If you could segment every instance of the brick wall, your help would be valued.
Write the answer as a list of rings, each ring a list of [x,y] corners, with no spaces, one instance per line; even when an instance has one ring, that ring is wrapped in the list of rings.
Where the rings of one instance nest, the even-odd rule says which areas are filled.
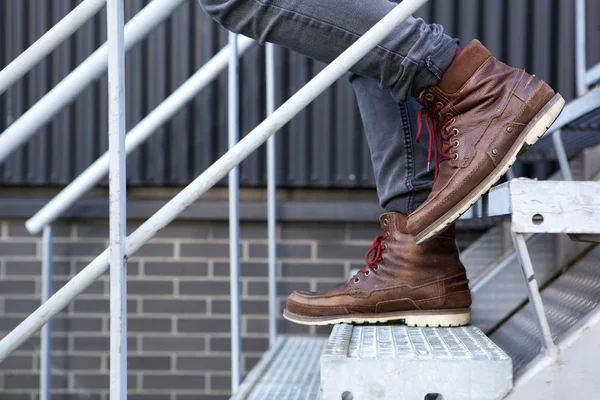
[[[229,398],[230,370],[228,229],[226,223],[181,223],[171,224],[129,262],[129,380],[131,400],[219,400]],[[109,290],[108,276],[103,276],[54,319],[53,362],[53,400],[108,400]],[[320,290],[343,282],[352,268],[361,267],[364,254],[377,232],[377,224],[285,223],[278,226],[278,290],[282,304],[289,292],[295,289]],[[41,240],[26,233],[23,221],[2,221],[0,225],[0,331],[4,334],[14,327],[38,306],[40,297]],[[244,223],[241,230],[242,252],[243,369],[247,373],[268,347],[267,320],[267,256],[266,223]],[[105,222],[74,222],[55,225],[55,291],[62,286],[107,246],[108,227]],[[35,336],[0,366],[0,400],[37,400],[39,357],[39,336]],[[327,334],[331,329],[293,325],[280,318],[279,331],[288,334]]]

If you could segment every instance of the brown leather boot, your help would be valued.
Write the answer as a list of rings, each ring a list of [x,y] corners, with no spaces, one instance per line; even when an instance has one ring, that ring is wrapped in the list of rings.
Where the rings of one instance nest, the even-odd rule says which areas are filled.
[[[450,227],[441,235],[423,246],[417,246],[406,228],[406,215],[398,213],[385,213],[380,218],[383,235],[377,237],[366,256],[367,266],[346,284],[323,293],[294,292],[288,298],[284,317],[293,322],[306,325],[322,325],[342,323],[370,323],[399,321],[411,326],[461,326],[469,323],[471,318],[470,308],[471,298],[465,269],[460,260],[455,240],[455,227]]]
[[[443,231],[489,190],[491,186],[503,176],[514,162],[518,154],[532,145],[541,137],[562,111],[565,101],[544,82],[522,70],[512,68],[496,60],[479,41],[474,40],[455,59],[436,86],[425,89],[417,100],[424,106],[425,120],[429,133],[430,153],[435,155],[436,178],[432,192],[425,203],[409,216],[407,228],[415,237],[416,243],[422,243]],[[421,117],[419,123],[421,129]]]

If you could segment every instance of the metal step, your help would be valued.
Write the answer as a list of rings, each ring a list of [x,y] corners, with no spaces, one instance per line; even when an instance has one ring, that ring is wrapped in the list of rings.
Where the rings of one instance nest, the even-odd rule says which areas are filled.
[[[591,250],[586,256],[548,286],[541,293],[554,341],[559,343],[565,334],[600,303],[600,252],[600,245]],[[528,305],[514,315],[489,337],[502,348],[513,360],[515,378],[524,373],[528,364],[540,353],[541,345],[531,307]]]
[[[327,342],[327,338],[305,337],[280,337],[273,348],[264,354],[261,360],[245,379],[237,393],[230,400],[317,400],[319,395],[320,369],[319,364],[321,356]]]
[[[359,400],[421,400],[441,395],[444,400],[485,400],[502,399],[512,388],[512,363],[508,356],[476,327],[450,328],[415,328],[397,325],[374,325],[366,326],[336,325],[333,330],[321,361],[321,384],[322,400],[354,399]]]

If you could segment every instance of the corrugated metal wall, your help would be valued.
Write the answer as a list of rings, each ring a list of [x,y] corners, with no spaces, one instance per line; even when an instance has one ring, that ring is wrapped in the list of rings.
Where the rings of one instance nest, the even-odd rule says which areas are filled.
[[[451,35],[459,36],[466,43],[477,36],[500,59],[514,66],[526,68],[552,84],[569,100],[574,94],[574,0],[433,0],[418,14],[427,20],[443,24]],[[288,187],[370,187],[374,185],[369,156],[352,90],[346,80],[341,80],[278,134],[279,184]],[[127,123],[131,128],[156,106],[225,44],[226,34],[204,14],[195,0],[189,0],[166,22],[157,28],[151,36],[127,55]],[[107,110],[106,77],[87,90],[45,127],[37,137],[0,167],[0,185],[62,186],[69,182],[107,149]],[[128,167],[129,184],[136,186],[180,186],[186,184],[208,167],[226,148],[226,78],[223,74],[219,80],[195,99],[170,122],[161,128],[146,145],[129,158]],[[102,11],[23,79],[0,98],[0,132],[9,125],[106,40],[105,15]],[[73,0],[1,0],[0,5],[0,66],[4,67],[30,44],[80,2]],[[255,47],[243,58],[241,124],[244,134],[264,119],[264,48]],[[321,69],[322,65],[279,48],[278,53],[278,101],[289,97]],[[588,53],[590,66],[600,61],[600,1],[588,0]],[[265,150],[261,149],[242,165],[242,183],[246,186],[263,186],[265,182]],[[149,0],[126,0],[127,20],[147,4]]]

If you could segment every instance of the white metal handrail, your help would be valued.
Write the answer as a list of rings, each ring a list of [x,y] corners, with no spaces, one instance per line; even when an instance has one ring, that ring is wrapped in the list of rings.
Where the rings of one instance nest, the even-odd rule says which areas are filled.
[[[107,42],[99,48],[58,84],[4,131],[0,136],[0,164],[4,162],[8,156],[27,142],[31,137],[40,132],[42,127],[58,112],[71,102],[87,87],[102,76],[107,71],[108,49]],[[125,51],[129,50],[142,41],[158,25],[174,12],[185,0],[153,0],[133,17],[125,26]]]
[[[193,75],[134,127],[130,131],[127,135],[126,144],[126,154],[128,155],[144,143],[163,124],[175,115],[186,104],[218,77],[221,72],[226,68],[230,61],[229,46],[226,46]],[[107,151],[68,185],[48,203],[26,222],[26,227],[31,234],[37,234],[47,225],[52,223],[76,202],[94,187],[107,175],[109,168],[109,155]],[[240,37],[239,44],[239,55],[243,54],[256,42],[246,37]]]
[[[39,62],[56,48],[68,37],[72,34],[98,12],[105,4],[107,0],[85,0],[76,7],[8,65],[0,71],[0,94],[4,93],[9,87],[28,72]]]
[[[169,202],[127,238],[125,253],[127,257],[133,254],[159,231],[175,219],[179,214],[219,181],[229,172],[267,140],[283,125],[288,122],[319,95],[369,52],[403,21],[428,1],[426,0],[405,0],[392,11],[271,115]],[[107,249],[13,330],[0,341],[0,362],[4,360],[26,340],[105,272],[108,266],[110,251]]]

